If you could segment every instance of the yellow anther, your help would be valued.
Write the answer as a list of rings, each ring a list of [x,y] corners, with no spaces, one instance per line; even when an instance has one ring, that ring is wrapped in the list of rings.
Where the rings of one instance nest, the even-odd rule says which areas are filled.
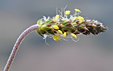
[[[67,10],[66,12],[65,10],[65,15],[69,15],[71,11]]]
[[[77,36],[75,34],[71,33],[71,35],[77,39]]]
[[[60,28],[56,25],[54,25],[53,27],[54,29],[58,29]]]
[[[61,40],[60,35],[58,35],[57,38],[59,40]]]
[[[77,20],[77,17],[74,17],[75,20]]]
[[[55,19],[58,19],[59,17],[59,15],[57,15],[56,14]]]
[[[85,20],[84,19],[83,17],[79,16],[78,15],[78,19],[81,21]]]
[[[82,12],[78,9],[75,9],[76,12]]]
[[[60,30],[57,31],[61,34],[62,34],[62,31]]]
[[[63,37],[66,37],[66,32],[64,32]]]
[[[53,39],[56,41],[58,41],[58,39],[57,35],[53,35]]]
[[[63,21],[64,22],[66,22],[65,18]]]

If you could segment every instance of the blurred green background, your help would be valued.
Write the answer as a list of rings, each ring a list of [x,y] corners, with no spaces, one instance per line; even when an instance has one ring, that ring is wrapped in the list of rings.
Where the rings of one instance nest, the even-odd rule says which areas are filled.
[[[47,38],[47,43],[51,44],[50,45],[46,45],[44,40],[35,31],[28,35],[25,39],[21,45],[19,50],[13,63],[9,71],[113,71],[113,29],[112,31],[113,23],[112,25],[113,17],[113,0],[0,0],[0,71],[2,71],[4,67],[12,49],[15,42],[19,35],[27,28],[32,25],[36,23],[38,19],[42,18],[44,16],[48,16],[52,17],[55,16],[57,7],[60,10],[61,7],[66,7],[64,6],[68,5],[67,10],[71,10],[73,14],[75,8],[79,8],[82,12],[80,15],[84,17],[86,18],[84,19],[93,19],[97,20],[101,22],[105,25],[109,27],[109,31],[108,29],[106,33],[101,33],[97,36],[93,35],[86,36],[82,35],[81,34],[80,39],[78,42],[74,42],[70,39],[69,38],[67,42],[62,40],[57,42],[52,39]]]

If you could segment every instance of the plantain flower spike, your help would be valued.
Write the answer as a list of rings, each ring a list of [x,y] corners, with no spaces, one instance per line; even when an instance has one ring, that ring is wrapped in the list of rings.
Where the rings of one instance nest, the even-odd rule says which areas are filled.
[[[47,37],[51,37],[56,41],[66,38],[72,38],[72,37],[76,39],[78,39],[77,36],[81,34],[85,35],[89,35],[91,34],[96,35],[102,32],[105,32],[105,30],[109,29],[100,22],[96,20],[87,19],[83,19],[85,18],[81,16],[78,14],[82,12],[78,9],[74,9],[75,11],[76,12],[72,15],[70,15],[71,10],[70,12],[70,10],[65,10],[67,11],[64,10],[60,12],[58,13],[60,14],[58,14],[52,18],[48,17],[46,19],[45,15],[44,18],[38,20],[37,23],[37,24],[41,27],[37,29],[37,33],[41,36],[44,38],[42,39],[46,39]],[[63,13],[64,15],[64,16],[62,15]]]

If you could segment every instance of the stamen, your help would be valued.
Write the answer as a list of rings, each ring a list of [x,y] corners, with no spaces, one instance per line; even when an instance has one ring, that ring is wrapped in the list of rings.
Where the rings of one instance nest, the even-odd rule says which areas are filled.
[[[56,14],[55,19],[58,19],[59,17],[59,15],[57,15]]]
[[[57,35],[58,40],[61,40],[60,35]]]
[[[56,41],[58,41],[58,36],[57,35],[53,35],[53,39]]]
[[[76,12],[80,12],[81,14],[81,12],[79,9],[75,9]]]
[[[62,34],[62,31],[60,30],[57,31],[61,34]]]
[[[71,11],[67,10],[66,12],[65,10],[65,15],[69,15]]]
[[[54,29],[58,29],[60,28],[56,25],[54,25],[53,27]]]
[[[63,37],[66,37],[66,32],[64,32]]]
[[[46,41],[46,40],[45,38],[45,42],[48,46],[49,45]]]
[[[62,36],[61,39],[65,40],[63,41],[68,41],[68,39],[63,38]]]
[[[76,35],[72,33],[71,35],[77,39],[77,36]]]
[[[74,42],[78,42],[80,38],[79,36],[79,38],[75,40],[75,37],[74,39],[71,35],[70,37]]]
[[[82,21],[85,19],[81,16],[78,16],[78,18],[81,22]]]

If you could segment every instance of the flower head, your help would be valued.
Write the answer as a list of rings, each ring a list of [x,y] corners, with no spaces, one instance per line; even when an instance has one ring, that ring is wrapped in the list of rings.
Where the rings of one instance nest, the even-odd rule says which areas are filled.
[[[54,40],[56,41],[66,38],[70,38],[75,37],[73,38],[78,39],[77,36],[77,35],[81,34],[88,35],[91,33],[95,35],[101,33],[99,32],[103,32],[108,29],[107,28],[106,26],[105,26],[101,23],[96,20],[84,19],[84,17],[78,15],[80,14],[78,13],[82,12],[78,9],[75,9],[76,13],[75,11],[75,14],[71,15],[69,15],[71,11],[67,10],[61,13],[60,11],[61,14],[58,14],[54,17],[52,18],[48,17],[46,18],[45,16],[41,19],[38,20],[37,23],[38,24],[40,28],[38,30],[37,28],[37,33],[45,39],[51,35]],[[64,17],[62,14],[62,13],[64,13]],[[68,17],[69,16],[71,17]]]

